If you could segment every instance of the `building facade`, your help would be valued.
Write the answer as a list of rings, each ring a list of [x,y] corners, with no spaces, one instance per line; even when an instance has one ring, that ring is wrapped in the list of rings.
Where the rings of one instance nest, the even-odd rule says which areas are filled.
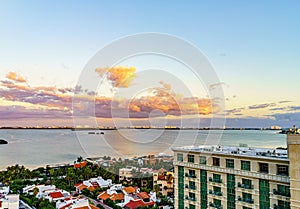
[[[288,134],[288,150],[280,149],[268,149],[241,147],[217,146],[201,146],[197,147],[193,146],[176,148],[173,148],[174,154],[175,184],[175,208],[181,209],[208,208],[249,209],[253,208],[262,209],[296,209],[300,209],[300,164],[298,161],[300,158],[300,134]]]

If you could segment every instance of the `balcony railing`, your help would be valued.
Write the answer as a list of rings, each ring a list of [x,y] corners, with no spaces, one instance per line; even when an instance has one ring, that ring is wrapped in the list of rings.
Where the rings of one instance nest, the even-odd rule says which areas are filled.
[[[196,198],[191,197],[187,196],[186,195],[185,199],[191,201],[196,201]]]
[[[195,190],[196,190],[196,186],[190,186],[186,184],[185,187],[186,189]]]
[[[288,193],[274,189],[273,192],[274,195],[280,195],[281,196],[290,197],[290,193]]]
[[[222,179],[215,179],[211,177],[209,177],[209,182],[220,183],[222,183]]]
[[[222,205],[218,205],[211,202],[210,201],[209,206],[217,209],[222,209],[223,208]]]
[[[198,177],[196,175],[196,174],[185,173],[185,177],[194,178]]]
[[[245,203],[254,204],[254,200],[250,198],[243,198],[239,196],[238,197],[238,201],[245,202]]]
[[[288,183],[290,182],[290,180],[288,176],[284,176],[271,174],[265,174],[257,172],[249,171],[242,171],[233,169],[223,168],[207,165],[202,165],[190,163],[174,161],[174,165],[184,166],[197,169],[201,169],[210,171],[215,172],[230,173],[228,174],[241,175],[256,178],[260,178],[262,179],[278,181]]]
[[[238,187],[246,189],[254,189],[254,186],[249,184],[243,184],[239,182],[238,183]]]
[[[209,194],[215,195],[217,196],[221,196],[224,194],[222,192],[218,191],[209,190]]]

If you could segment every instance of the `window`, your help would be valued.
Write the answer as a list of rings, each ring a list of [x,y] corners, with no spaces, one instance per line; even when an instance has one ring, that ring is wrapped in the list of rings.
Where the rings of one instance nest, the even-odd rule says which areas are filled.
[[[250,171],[250,161],[241,161],[241,170]]]
[[[196,201],[195,194],[196,193],[189,192],[189,199],[193,201]]]
[[[177,155],[177,161],[182,162],[183,162],[183,154],[179,153]]]
[[[213,157],[213,166],[220,166],[220,158],[217,158]]]
[[[276,194],[288,197],[290,197],[290,188],[289,186],[281,185],[278,184],[277,186],[277,190]]]
[[[192,155],[188,154],[188,162],[193,163],[194,163],[194,155]]]
[[[196,208],[195,205],[191,204],[189,204],[189,209],[195,209]]]
[[[206,156],[200,156],[199,161],[200,164],[206,165]]]
[[[278,200],[278,207],[282,209],[290,209],[290,202],[282,201],[283,200]]]
[[[217,183],[222,183],[221,176],[220,174],[213,174],[213,181]]]
[[[218,196],[222,196],[221,187],[214,186],[213,189],[214,194]]]
[[[196,173],[195,170],[189,170],[189,174],[188,172],[189,176],[190,177],[195,178],[196,177]]]
[[[226,168],[234,168],[234,160],[232,159],[226,159]]]
[[[244,206],[243,205],[243,209],[251,209],[251,208]]]
[[[189,188],[192,189],[196,189],[195,182],[191,181],[189,181]]]
[[[250,203],[254,203],[253,199],[252,198],[252,194],[246,193],[242,193],[243,201],[244,202]]]
[[[259,163],[259,172],[264,173],[268,173],[269,172],[269,168],[268,163]]]
[[[277,175],[281,175],[288,176],[289,174],[289,167],[285,165],[277,165]]]
[[[221,200],[215,199],[213,199],[214,207],[217,208],[221,208]]]
[[[249,179],[242,179],[242,187],[248,189],[252,189],[253,188],[252,185],[252,181]]]

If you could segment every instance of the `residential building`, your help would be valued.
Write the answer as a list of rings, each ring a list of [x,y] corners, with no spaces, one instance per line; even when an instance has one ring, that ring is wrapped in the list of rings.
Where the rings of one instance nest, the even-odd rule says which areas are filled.
[[[288,149],[277,149],[238,147],[209,145],[201,146],[189,146],[177,148],[173,148],[174,154],[175,184],[175,208],[182,209],[188,208],[192,209],[197,208],[201,208],[256,209],[300,209],[300,151],[300,135],[298,131],[288,133],[287,138]]]
[[[0,182],[0,194],[8,194],[10,189],[10,187],[5,185]]]
[[[172,172],[167,172],[165,169],[161,168],[161,169],[153,171],[153,187],[154,189],[155,185],[158,185],[160,190],[159,192],[163,195],[171,197],[174,193],[174,173]]]
[[[19,209],[19,195],[15,194],[0,194],[0,209]]]
[[[138,168],[130,166],[128,166],[124,168],[120,168],[119,171],[119,181],[128,180],[126,181],[131,181],[134,176],[133,176],[135,172],[138,172]]]

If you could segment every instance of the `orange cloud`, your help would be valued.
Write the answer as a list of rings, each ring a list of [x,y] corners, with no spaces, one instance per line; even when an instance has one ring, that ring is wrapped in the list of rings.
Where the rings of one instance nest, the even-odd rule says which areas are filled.
[[[11,80],[16,82],[25,83],[26,81],[22,76],[18,75],[14,72],[9,72],[6,76],[7,79]]]
[[[131,83],[136,76],[136,68],[132,67],[116,66],[117,67],[107,68],[98,68],[95,70],[100,76],[105,77],[110,81],[111,81],[113,87],[120,88],[126,88],[130,86],[131,84]]]

